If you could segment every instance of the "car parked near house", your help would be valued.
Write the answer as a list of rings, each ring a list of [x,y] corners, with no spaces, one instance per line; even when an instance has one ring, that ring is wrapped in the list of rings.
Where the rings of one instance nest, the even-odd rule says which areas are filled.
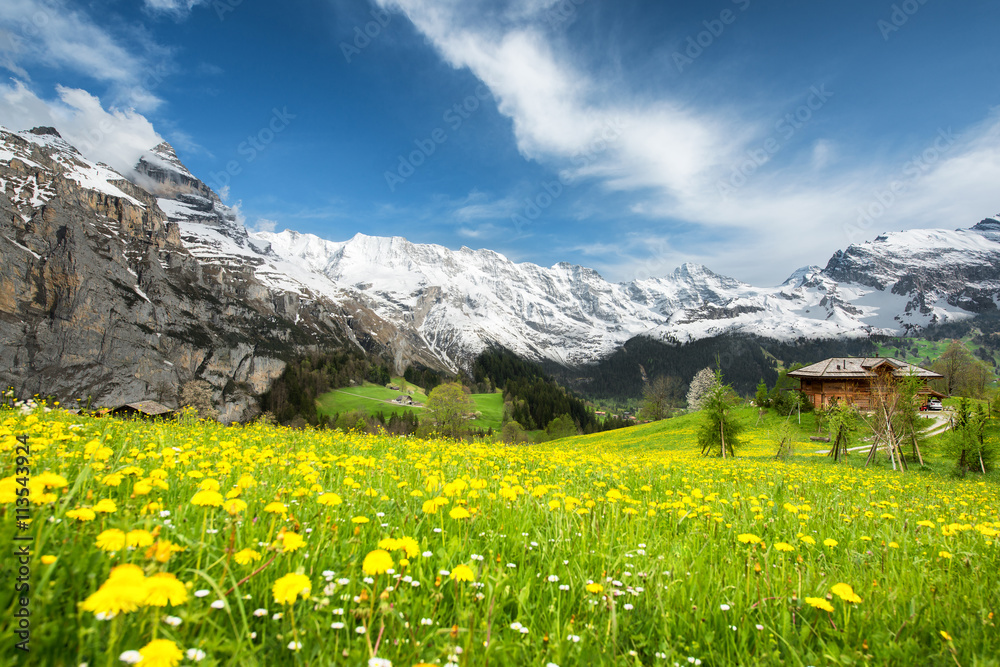
[[[943,410],[943,405],[940,399],[934,398],[930,398],[926,404],[921,406],[920,409],[922,411],[939,411]]]

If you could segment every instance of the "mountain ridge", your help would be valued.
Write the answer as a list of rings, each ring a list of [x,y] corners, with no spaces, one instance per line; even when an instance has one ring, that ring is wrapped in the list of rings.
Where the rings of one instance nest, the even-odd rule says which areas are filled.
[[[594,269],[561,261],[549,267],[515,262],[493,250],[414,243],[403,237],[374,237],[359,232],[344,242],[296,232],[248,232],[238,213],[186,168],[167,141],[150,148],[127,175],[88,159],[50,127],[15,133],[0,127],[0,255],[4,285],[0,292],[0,382],[19,382],[18,390],[79,392],[94,388],[103,402],[145,399],[163,385],[202,379],[212,384],[216,400],[234,406],[225,414],[242,419],[252,411],[251,395],[263,391],[283,367],[282,355],[323,345],[347,345],[386,357],[399,373],[411,364],[452,372],[468,367],[478,353],[497,344],[529,359],[571,367],[594,363],[640,335],[674,345],[724,335],[747,334],[781,341],[912,333],[925,326],[963,319],[996,309],[1000,301],[1000,218],[987,218],[970,229],[896,231],[836,252],[824,267],[802,266],[776,287],[756,287],[687,262],[665,276],[611,283]]]

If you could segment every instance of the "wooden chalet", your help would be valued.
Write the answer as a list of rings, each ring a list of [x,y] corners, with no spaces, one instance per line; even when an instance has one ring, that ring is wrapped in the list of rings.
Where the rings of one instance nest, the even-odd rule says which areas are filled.
[[[922,402],[931,397],[945,398],[943,394],[933,390],[926,384],[929,380],[943,378],[940,374],[893,358],[871,357],[839,357],[825,360],[788,373],[789,377],[800,379],[802,392],[816,409],[827,409],[835,402],[850,404],[861,410],[872,409],[872,381],[891,378],[894,382],[911,375],[920,379],[924,385],[919,394]]]
[[[123,417],[152,418],[165,418],[173,416],[174,410],[159,403],[154,401],[142,401],[124,405],[109,411],[112,415]]]

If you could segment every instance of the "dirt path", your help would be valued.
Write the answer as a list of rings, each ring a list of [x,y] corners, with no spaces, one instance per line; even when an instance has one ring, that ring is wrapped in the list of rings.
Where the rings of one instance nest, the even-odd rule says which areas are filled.
[[[923,414],[919,416],[923,419],[928,419],[937,422],[925,433],[924,437],[928,437],[940,434],[947,430],[950,426],[950,415],[946,414],[923,415]],[[849,448],[848,452],[867,450],[871,448],[871,443]],[[817,454],[829,454],[829,450],[815,452]],[[880,447],[880,451],[885,448]]]

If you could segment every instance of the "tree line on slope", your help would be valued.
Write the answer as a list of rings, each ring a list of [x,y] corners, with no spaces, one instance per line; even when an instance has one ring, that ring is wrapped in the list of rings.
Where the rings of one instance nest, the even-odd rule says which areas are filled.
[[[500,347],[492,347],[481,353],[474,362],[471,377],[473,384],[494,386],[504,392],[504,423],[517,423],[525,431],[546,430],[551,437],[562,437],[576,433],[591,433],[619,428],[628,424],[624,420],[617,418],[598,419],[593,410],[586,402],[565,389],[538,364],[524,360],[512,352]],[[507,430],[516,433],[517,428]]]
[[[333,389],[367,381],[382,385],[386,384],[392,379],[388,367],[379,361],[366,359],[359,353],[352,350],[337,350],[322,352],[312,352],[288,361],[284,371],[261,397],[261,409],[280,423],[290,423],[319,425],[321,420],[317,410],[316,399]]]
[[[549,368],[555,375],[584,396],[595,400],[632,398],[641,396],[647,384],[659,376],[680,378],[686,387],[698,372],[707,367],[720,369],[736,392],[745,396],[752,395],[761,378],[773,386],[779,378],[777,360],[809,364],[834,356],[874,356],[876,339],[812,340],[801,339],[793,342],[782,342],[750,335],[735,335],[731,334],[679,345],[643,337],[633,338],[611,355],[595,364],[572,369]]]

